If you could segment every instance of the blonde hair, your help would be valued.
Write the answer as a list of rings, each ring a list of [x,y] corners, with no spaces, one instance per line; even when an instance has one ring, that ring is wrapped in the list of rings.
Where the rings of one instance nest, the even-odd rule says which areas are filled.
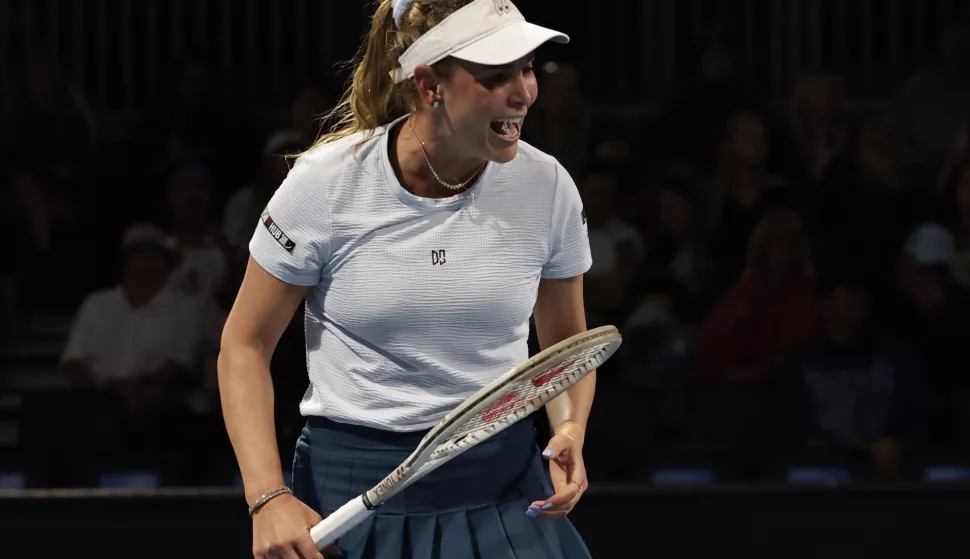
[[[322,119],[324,123],[332,123],[328,130],[320,135],[310,149],[361,132],[369,132],[410,112],[416,103],[417,93],[413,80],[395,83],[389,74],[398,64],[399,57],[421,36],[454,12],[468,4],[472,0],[413,0],[411,7],[402,15],[400,28],[396,25],[393,15],[393,0],[376,0],[377,4],[367,39],[357,57],[352,83],[334,109]],[[433,65],[438,71],[448,60]]]

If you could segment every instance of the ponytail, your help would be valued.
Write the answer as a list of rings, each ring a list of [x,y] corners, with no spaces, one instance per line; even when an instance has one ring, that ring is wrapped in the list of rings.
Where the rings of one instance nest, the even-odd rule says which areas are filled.
[[[362,132],[369,132],[411,112],[416,95],[413,79],[395,84],[390,72],[397,67],[399,58],[418,37],[452,13],[470,2],[470,0],[413,0],[408,10],[400,17],[401,23],[400,27],[395,23],[394,0],[376,0],[377,4],[368,37],[359,54],[351,85],[336,106],[322,121],[331,123],[329,131],[321,135],[310,149]]]

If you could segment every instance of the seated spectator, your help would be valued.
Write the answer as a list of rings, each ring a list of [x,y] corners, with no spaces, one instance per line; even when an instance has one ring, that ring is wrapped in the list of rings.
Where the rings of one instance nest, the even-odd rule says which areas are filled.
[[[586,275],[591,321],[599,324],[610,323],[625,317],[629,309],[634,272],[638,269],[644,253],[644,241],[638,229],[619,216],[619,205],[618,178],[608,166],[593,168],[586,174],[581,186],[585,207],[585,215],[588,220],[589,240],[594,263]]]
[[[954,237],[955,249],[951,265],[953,277],[957,284],[966,289],[970,289],[970,149],[968,149],[948,167],[946,180],[941,201],[942,224],[946,226]]]
[[[686,320],[693,322],[701,318],[700,313],[705,312],[714,276],[714,261],[702,241],[700,221],[697,215],[695,195],[684,181],[669,179],[660,183],[656,193],[656,200],[651,200],[650,205],[656,207],[654,238],[645,257],[644,266],[647,270],[669,274],[684,292]]]
[[[744,270],[747,247],[752,230],[767,210],[785,201],[786,193],[778,179],[768,174],[766,167],[769,140],[764,123],[758,113],[742,111],[733,115],[728,121],[722,143],[717,173],[705,186],[700,197],[705,203],[701,210],[706,227],[705,236],[709,238],[711,253],[715,255],[717,268],[716,291],[722,291]]]
[[[692,408],[700,438],[726,449],[729,466],[738,478],[757,478],[762,476],[767,454],[773,443],[778,401],[775,379],[778,364],[785,355],[807,343],[815,331],[814,276],[807,262],[804,236],[799,215],[787,208],[777,208],[768,212],[755,229],[750,239],[747,267],[726,295],[721,299],[695,336],[695,400]]]
[[[169,279],[171,287],[186,295],[199,298],[205,303],[209,302],[225,280],[228,263],[224,238],[217,224],[210,217],[211,176],[202,167],[190,167],[176,171],[171,180],[168,193],[169,221],[168,234],[174,241],[178,259]]]
[[[944,446],[960,443],[970,444],[970,400],[970,294],[953,280],[951,269],[954,252],[954,241],[950,232],[938,224],[930,223],[918,227],[906,242],[900,264],[899,282],[905,306],[899,325],[903,334],[912,339],[925,366],[932,404],[931,415],[934,443]]]
[[[779,374],[780,385],[785,386],[785,410],[790,431],[779,435],[793,438],[796,445],[829,448],[837,455],[844,455],[850,468],[861,458],[862,471],[874,471],[877,475],[891,478],[900,475],[903,451],[908,444],[919,441],[925,429],[925,396],[923,371],[916,355],[908,345],[879,334],[871,307],[871,297],[863,282],[836,279],[821,289],[820,312],[823,324],[821,331],[804,349],[794,352]]]
[[[121,283],[114,288],[93,292],[85,299],[73,321],[61,359],[61,367],[77,385],[99,387],[117,391],[125,402],[129,413],[138,416],[149,414],[161,401],[167,389],[190,375],[198,365],[200,327],[196,301],[166,287],[174,259],[173,249],[161,231],[151,226],[138,225],[130,228],[123,237],[122,245],[124,260]]]
[[[635,307],[623,326],[625,342],[620,358],[620,380],[625,390],[639,395],[646,406],[645,413],[654,419],[650,423],[657,426],[657,434],[662,440],[677,436],[685,430],[685,408],[690,369],[692,365],[692,330],[684,316],[690,296],[677,279],[661,272],[654,276],[642,278],[637,286],[641,294]]]
[[[964,20],[951,25],[941,35],[939,58],[933,66],[913,76],[896,97],[888,119],[887,125],[891,132],[895,152],[901,164],[915,172],[935,173],[946,160],[957,150],[970,122],[970,26]]]
[[[164,86],[168,89],[160,98],[161,104],[150,119],[150,133],[153,141],[158,142],[165,168],[192,165],[212,164],[218,152],[224,150],[228,139],[239,139],[227,133],[227,129],[239,129],[239,114],[230,119],[227,100],[222,98],[215,78],[219,75],[212,71],[212,63],[203,52],[191,52],[176,63],[173,74],[167,77]]]
[[[881,314],[895,299],[895,286],[885,278],[894,276],[898,252],[916,216],[916,207],[894,161],[883,127],[875,122],[868,122],[854,131],[844,157],[834,163],[828,175],[819,184],[813,233],[817,270],[820,276],[850,273],[866,285],[873,304],[872,310]]]
[[[700,328],[697,343],[697,373],[704,379],[726,379],[749,382],[762,382],[771,378],[779,361],[784,355],[806,343],[815,331],[814,278],[808,261],[800,217],[787,208],[778,208],[765,215],[752,234],[749,245],[747,267]]]
[[[844,85],[839,77],[826,70],[806,72],[798,78],[794,86],[784,125],[772,135],[776,138],[770,166],[772,171],[782,176],[790,183],[796,185],[807,185],[825,175],[831,163],[837,159],[845,148],[848,135],[845,112],[845,94]]]
[[[252,184],[241,189],[231,197],[225,207],[222,230],[237,260],[248,258],[249,244],[264,208],[289,172],[289,163],[285,157],[299,153],[303,148],[300,134],[294,131],[276,133],[268,139],[264,147],[261,173]]]
[[[214,70],[216,64],[210,53],[190,49],[159,74],[159,105],[147,108],[143,128],[147,178],[151,192],[149,200],[161,199],[164,206],[164,196],[167,192],[167,178],[179,169],[190,167],[204,167],[211,175],[211,197],[216,207],[222,207],[228,198],[229,190],[250,177],[255,171],[256,155],[260,147],[259,126],[253,112],[242,108],[238,96],[226,95],[227,89],[219,82],[220,73]],[[160,220],[161,216],[149,215],[149,219]]]
[[[11,247],[20,299],[32,301],[32,310],[64,310],[75,307],[83,296],[100,279],[90,267],[92,254],[86,249],[94,243],[99,222],[94,217],[96,159],[99,139],[90,108],[82,94],[65,71],[52,57],[37,55],[28,60],[21,82],[12,92],[12,114],[0,124],[0,174],[10,174],[11,194],[2,201],[9,203],[7,213],[21,237]],[[75,276],[71,282],[61,282],[55,289],[49,280],[65,269],[75,270]],[[0,175],[0,183],[6,183],[8,178]]]
[[[651,134],[654,146],[649,156],[667,164],[674,163],[704,175],[711,174],[717,167],[719,145],[725,126],[731,115],[744,108],[763,107],[767,91],[753,84],[745,84],[741,69],[739,45],[742,39],[736,27],[716,23],[707,27],[698,35],[698,41],[686,54],[687,58],[677,65],[683,75],[669,99],[659,110],[658,118],[651,127],[655,132]]]

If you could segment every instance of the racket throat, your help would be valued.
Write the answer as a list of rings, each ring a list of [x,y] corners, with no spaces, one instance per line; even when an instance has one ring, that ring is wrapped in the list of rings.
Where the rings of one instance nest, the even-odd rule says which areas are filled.
[[[374,510],[376,509],[378,505],[374,505],[371,501],[365,491],[365,493],[361,496],[363,503],[367,510]]]

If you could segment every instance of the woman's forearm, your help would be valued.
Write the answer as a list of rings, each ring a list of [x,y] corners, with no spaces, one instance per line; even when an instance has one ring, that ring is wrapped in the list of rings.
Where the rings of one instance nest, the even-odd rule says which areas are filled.
[[[596,381],[596,372],[594,371],[573,386],[564,394],[547,403],[546,408],[551,429],[556,432],[569,421],[568,432],[584,438],[586,426],[594,398]]]
[[[270,490],[284,485],[274,417],[274,390],[266,354],[255,347],[239,346],[235,347],[224,347],[218,358],[218,381],[225,425],[239,466],[244,485],[247,502],[251,503]]]
[[[583,279],[581,275],[573,278],[541,280],[534,315],[537,336],[540,348],[544,350],[563,340],[587,330],[587,325],[583,300]],[[595,389],[595,370],[564,393],[545,405],[552,432],[557,433],[563,429],[580,438],[584,438],[586,426],[592,405]]]

